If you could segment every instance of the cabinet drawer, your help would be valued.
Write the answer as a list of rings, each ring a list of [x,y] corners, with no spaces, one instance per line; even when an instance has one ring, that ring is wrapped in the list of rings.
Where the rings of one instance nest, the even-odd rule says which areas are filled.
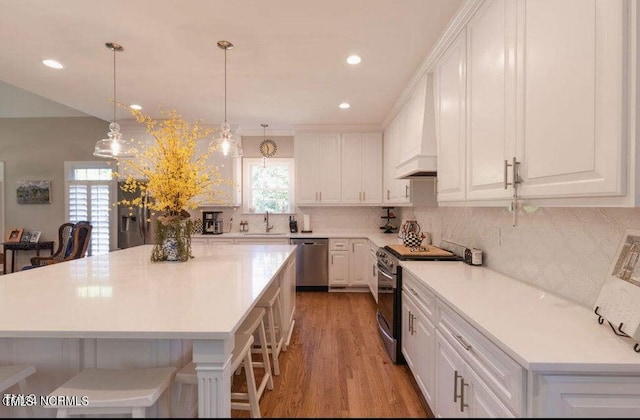
[[[524,402],[525,371],[522,367],[487,338],[445,304],[438,300],[437,304],[438,316],[438,328],[457,351],[500,399],[518,416],[523,416],[525,407]]]
[[[349,239],[330,239],[329,242],[329,249],[332,250],[348,250],[349,248]]]
[[[403,271],[402,278],[402,289],[408,294],[412,296],[416,304],[434,324],[435,322],[435,316],[436,298],[421,281],[412,276],[410,273]]]

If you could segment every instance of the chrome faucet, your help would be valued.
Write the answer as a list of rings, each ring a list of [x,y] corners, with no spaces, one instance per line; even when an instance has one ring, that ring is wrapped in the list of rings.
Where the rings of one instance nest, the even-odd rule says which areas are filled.
[[[267,233],[271,231],[270,230],[274,229],[273,228],[272,224],[270,227],[269,222],[269,212],[267,211],[266,210],[264,219],[266,226],[266,231]]]

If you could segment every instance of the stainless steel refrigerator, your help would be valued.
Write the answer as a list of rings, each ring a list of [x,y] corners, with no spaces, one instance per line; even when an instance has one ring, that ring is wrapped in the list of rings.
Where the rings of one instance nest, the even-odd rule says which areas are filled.
[[[155,219],[147,205],[149,202],[149,196],[143,196],[143,206],[130,208],[129,206],[119,205],[117,210],[118,214],[118,248],[122,249],[136,246],[144,244],[153,244],[155,236]],[[123,191],[121,187],[124,183],[119,181],[118,186],[118,202],[124,199],[131,200],[142,195],[138,189],[136,192],[129,192]]]

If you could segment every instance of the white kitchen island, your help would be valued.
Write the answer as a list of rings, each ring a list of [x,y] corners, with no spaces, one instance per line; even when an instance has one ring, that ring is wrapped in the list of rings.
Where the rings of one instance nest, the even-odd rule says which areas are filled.
[[[184,263],[169,262],[155,263],[150,262],[151,244],[87,258],[7,275],[0,278],[0,364],[28,363],[36,366],[37,373],[28,380],[29,393],[44,396],[85,367],[121,368],[171,365],[180,367],[192,358],[198,366],[198,412],[200,417],[230,417],[230,360],[234,342],[234,333],[269,285],[278,281],[283,291],[282,297],[287,330],[292,329],[295,306],[295,245],[193,245],[194,258]],[[35,407],[35,416],[55,416],[54,408]],[[20,415],[20,409],[1,407],[0,416]]]

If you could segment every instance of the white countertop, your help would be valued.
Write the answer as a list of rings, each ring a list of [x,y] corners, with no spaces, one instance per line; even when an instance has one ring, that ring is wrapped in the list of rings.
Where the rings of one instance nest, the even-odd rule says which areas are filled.
[[[250,234],[238,232],[223,233],[218,235],[208,234],[201,234],[193,235],[194,238],[210,238],[215,239],[236,238],[287,239],[310,238],[364,238],[373,241],[377,246],[382,247],[394,243],[402,243],[397,233],[384,234],[382,231],[366,230],[350,230],[348,231],[315,231],[311,233],[284,233],[278,232],[270,234],[259,232],[249,232]]]
[[[0,277],[0,337],[72,337],[95,338],[178,338],[227,339],[242,321],[246,314],[283,266],[286,260],[295,253],[295,245],[193,245],[194,258],[186,262],[164,262],[154,263],[150,261],[151,245],[144,245],[110,253],[15,273]]]
[[[616,336],[606,322],[600,326],[594,311],[536,287],[501,274],[484,267],[475,267],[459,262],[435,262],[401,261],[401,266],[426,284],[441,299],[525,368],[536,371],[541,371],[551,367],[555,370],[567,371],[571,370],[640,373],[640,355],[633,350],[634,341]]]

